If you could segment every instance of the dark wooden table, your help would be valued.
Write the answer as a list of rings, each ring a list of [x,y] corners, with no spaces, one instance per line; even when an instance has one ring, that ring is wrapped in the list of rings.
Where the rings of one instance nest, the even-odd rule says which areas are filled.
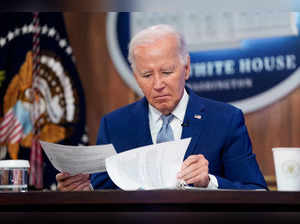
[[[157,191],[106,191],[84,192],[37,192],[15,193],[0,193],[0,223],[81,223],[202,223],[250,223],[254,224],[263,223],[300,223],[300,192],[280,192],[272,191],[268,192],[256,191],[198,191],[188,190],[184,191],[168,190],[161,190]]]

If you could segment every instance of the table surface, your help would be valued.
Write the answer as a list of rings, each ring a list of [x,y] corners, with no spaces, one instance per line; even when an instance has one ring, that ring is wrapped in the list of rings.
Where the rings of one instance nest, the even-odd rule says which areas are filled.
[[[300,224],[300,192],[254,191],[219,191],[207,190],[203,191],[191,190],[171,190],[137,191],[103,190],[102,191],[86,192],[44,192],[0,193],[0,215],[1,219],[0,223],[16,223],[56,223],[120,223],[124,224],[145,223],[186,223],[190,224],[197,223],[205,224],[222,223],[241,223],[245,224],[262,223]]]
[[[221,191],[207,190],[203,191],[193,190],[165,190],[143,191],[100,190],[102,191],[86,192],[24,192],[16,193],[12,192],[4,193],[0,193],[0,210],[21,209],[25,209],[29,207],[35,207],[41,209],[53,209],[57,206],[61,206],[63,210],[74,209],[77,207],[81,210],[93,210],[96,205],[101,206],[107,210],[126,207],[129,210],[139,210],[140,206],[152,205],[158,211],[163,210],[168,207],[169,210],[173,206],[185,210],[192,210],[197,211],[212,207],[216,210],[225,210],[240,211],[252,209],[261,211],[261,209],[267,211],[271,209],[278,211],[300,211],[300,192],[258,191],[241,191],[227,190]]]

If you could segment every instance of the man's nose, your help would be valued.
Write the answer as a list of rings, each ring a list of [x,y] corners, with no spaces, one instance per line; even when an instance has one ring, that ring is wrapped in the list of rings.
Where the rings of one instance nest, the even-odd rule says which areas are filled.
[[[164,88],[164,82],[161,77],[158,76],[154,78],[154,83],[153,88],[156,90],[160,90]]]

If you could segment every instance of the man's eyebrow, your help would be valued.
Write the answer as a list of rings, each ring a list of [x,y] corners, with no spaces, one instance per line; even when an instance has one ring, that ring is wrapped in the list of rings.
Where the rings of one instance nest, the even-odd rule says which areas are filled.
[[[165,65],[167,66],[161,66],[163,67],[159,70],[174,70],[176,67],[176,65]]]
[[[139,72],[143,73],[142,74],[153,72],[150,70],[144,70]]]

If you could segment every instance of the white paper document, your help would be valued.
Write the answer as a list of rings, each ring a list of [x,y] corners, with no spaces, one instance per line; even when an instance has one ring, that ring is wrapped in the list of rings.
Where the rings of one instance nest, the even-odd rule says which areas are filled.
[[[105,166],[105,159],[116,154],[116,152],[112,144],[103,145],[87,146],[70,146],[40,141],[42,147],[50,161],[55,168],[61,172],[67,172],[73,175],[80,173],[91,173],[102,172],[106,171]]]
[[[191,138],[157,144],[150,145],[126,151],[107,158],[105,162],[107,171],[110,177],[117,186],[124,190],[135,190],[142,189],[146,190],[163,189],[175,189],[178,185],[178,181],[176,177],[177,173],[180,171],[184,156],[191,139]]]

